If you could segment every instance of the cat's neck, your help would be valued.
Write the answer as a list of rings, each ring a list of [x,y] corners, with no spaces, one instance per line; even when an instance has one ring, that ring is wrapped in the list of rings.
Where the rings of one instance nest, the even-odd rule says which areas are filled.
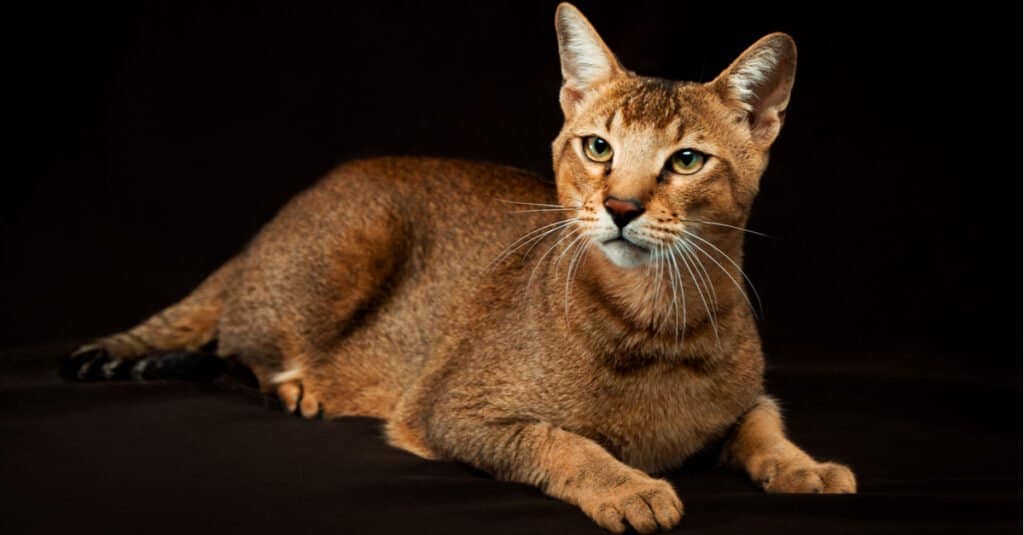
[[[633,268],[616,267],[596,246],[582,252],[553,255],[549,258],[543,287],[545,313],[551,316],[550,320],[566,327],[567,335],[577,337],[597,353],[607,353],[609,358],[620,359],[655,357],[706,359],[728,349],[741,322],[747,318],[748,299],[743,289],[742,260],[742,236],[701,244],[703,250],[694,247],[671,256],[663,255],[647,265]]]

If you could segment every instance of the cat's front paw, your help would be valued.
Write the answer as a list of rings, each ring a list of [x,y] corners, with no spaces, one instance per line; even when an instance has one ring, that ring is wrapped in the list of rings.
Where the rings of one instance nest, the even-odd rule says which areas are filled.
[[[652,533],[660,529],[670,529],[679,523],[683,514],[683,505],[670,484],[663,480],[654,479],[645,475],[639,475],[630,479],[624,483],[609,488],[597,489],[589,498],[580,501],[582,510],[602,527],[616,533],[622,533],[626,530],[627,524],[639,533]]]
[[[856,493],[856,479],[852,471],[844,465],[829,462],[823,463],[812,462],[808,463],[785,463],[775,462],[765,470],[766,476],[762,483],[766,492],[773,493],[808,493],[849,494]]]

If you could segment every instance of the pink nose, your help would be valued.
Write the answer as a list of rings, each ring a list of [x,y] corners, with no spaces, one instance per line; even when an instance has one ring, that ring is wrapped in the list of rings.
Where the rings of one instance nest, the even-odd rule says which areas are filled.
[[[639,216],[644,212],[644,207],[638,202],[632,199],[624,200],[609,196],[606,200],[604,204],[616,225],[621,229]]]

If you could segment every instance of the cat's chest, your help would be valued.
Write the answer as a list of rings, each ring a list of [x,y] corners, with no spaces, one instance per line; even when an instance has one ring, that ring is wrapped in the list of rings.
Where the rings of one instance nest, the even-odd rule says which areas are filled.
[[[719,373],[711,375],[678,370],[670,374],[633,377],[607,383],[590,402],[590,414],[597,417],[588,431],[617,457],[632,466],[651,472],[662,471],[679,465],[688,457],[724,435],[740,416],[753,404],[761,389],[759,378]]]

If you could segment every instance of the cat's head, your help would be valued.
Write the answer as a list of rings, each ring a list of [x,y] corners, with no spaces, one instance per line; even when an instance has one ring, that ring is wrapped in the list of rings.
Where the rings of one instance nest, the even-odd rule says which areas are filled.
[[[679,82],[639,76],[625,69],[576,7],[563,3],[557,8],[556,21],[563,79],[560,101],[565,117],[564,127],[553,144],[553,159],[560,204],[575,209],[576,225],[615,265],[626,268],[649,264],[654,252],[669,251],[693,234],[705,235],[744,225],[768,159],[768,149],[780,131],[795,78],[796,47],[790,36],[776,32],[759,40],[713,81],[706,83]]]

